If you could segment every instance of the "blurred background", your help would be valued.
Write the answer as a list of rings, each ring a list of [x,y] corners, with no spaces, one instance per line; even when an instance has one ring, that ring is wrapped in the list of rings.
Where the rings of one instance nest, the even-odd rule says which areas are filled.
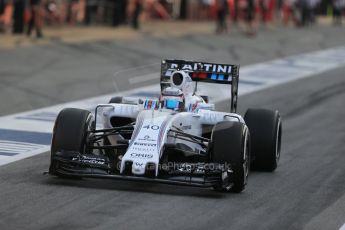
[[[234,26],[242,24],[247,35],[254,35],[261,25],[272,27],[279,25],[290,26],[309,26],[319,22],[325,22],[340,26],[345,6],[345,0],[0,0],[0,33],[27,34],[36,33],[36,37],[40,38],[44,36],[43,28],[49,29],[67,27],[105,26],[112,27],[128,26],[134,29],[140,29],[140,25],[156,21],[168,22],[185,20],[195,22],[215,21],[215,32],[220,33],[227,32]]]

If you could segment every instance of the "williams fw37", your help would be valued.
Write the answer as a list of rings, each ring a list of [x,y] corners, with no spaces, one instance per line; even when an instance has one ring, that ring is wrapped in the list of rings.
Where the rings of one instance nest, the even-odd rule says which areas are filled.
[[[222,191],[240,192],[244,190],[250,170],[275,171],[279,160],[282,134],[282,122],[279,112],[263,109],[248,109],[244,117],[236,113],[239,75],[239,66],[176,60],[162,60],[160,81],[161,91],[160,98],[141,98],[113,97],[108,104],[100,104],[96,106],[94,115],[86,110],[71,108],[64,109],[59,113],[54,126],[51,148],[51,161],[49,171],[51,175],[68,178],[104,178],[133,181],[142,181],[181,185],[204,187],[209,187]],[[207,95],[198,95],[197,82],[203,82],[217,84],[228,84],[231,89],[231,107],[230,112],[215,111],[214,104],[209,103]]]

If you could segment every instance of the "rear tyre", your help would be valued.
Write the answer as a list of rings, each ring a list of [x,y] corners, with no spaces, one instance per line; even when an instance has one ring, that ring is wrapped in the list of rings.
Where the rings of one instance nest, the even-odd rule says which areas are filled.
[[[244,124],[237,122],[223,121],[215,125],[212,132],[211,141],[211,161],[214,163],[225,164],[229,164],[230,166],[229,170],[225,171],[222,176],[222,180],[220,185],[214,187],[216,190],[229,191],[238,193],[244,190],[247,183],[249,173],[250,161],[250,138],[248,128]],[[233,171],[232,180],[228,180],[231,176],[231,170]]]
[[[282,123],[280,115],[278,111],[274,111],[263,109],[248,109],[244,117],[244,119],[250,131],[251,136],[252,156],[252,168],[256,170],[272,172],[276,169],[280,158],[281,147],[282,129]]]
[[[116,103],[117,104],[122,103],[122,101],[123,97],[119,96],[115,97],[112,97],[109,102],[110,103]]]
[[[69,151],[73,151],[81,153],[85,153],[87,135],[87,131],[92,129],[93,124],[93,118],[92,114],[88,111],[80,109],[66,108],[61,111],[57,117],[54,125],[52,141],[51,148],[51,162],[49,170],[50,174],[58,175],[56,171],[59,167],[59,163],[53,159],[57,152],[61,152],[63,154],[62,150]]]

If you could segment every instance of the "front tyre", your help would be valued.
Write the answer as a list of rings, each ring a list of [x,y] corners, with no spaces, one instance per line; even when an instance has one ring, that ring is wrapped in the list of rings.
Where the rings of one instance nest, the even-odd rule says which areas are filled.
[[[282,122],[281,117],[278,111],[274,111],[263,109],[248,109],[244,117],[245,122],[249,128],[251,136],[251,142],[253,157],[252,168],[256,170],[272,172],[276,169],[280,158],[281,149],[282,127]]]
[[[93,121],[93,117],[91,113],[86,110],[70,108],[66,108],[61,111],[58,115],[56,119],[53,131],[52,141],[51,146],[51,161],[49,169],[49,173],[54,175],[58,175],[55,171],[59,169],[59,163],[53,159],[57,153],[63,154],[63,151],[71,151],[78,152],[82,154],[85,153],[86,147],[87,131],[92,129]]]
[[[245,189],[249,173],[250,161],[250,138],[249,131],[246,125],[238,122],[225,121],[215,124],[212,132],[211,141],[211,162],[227,165],[230,165],[230,169],[226,167],[222,175],[221,184],[214,188],[217,190],[229,191],[239,193]],[[232,181],[228,179],[232,177]]]

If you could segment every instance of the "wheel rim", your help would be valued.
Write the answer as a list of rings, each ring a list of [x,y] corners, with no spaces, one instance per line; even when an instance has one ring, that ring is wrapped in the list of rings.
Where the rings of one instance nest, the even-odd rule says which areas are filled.
[[[243,184],[246,185],[248,176],[249,174],[249,156],[248,135],[247,131],[246,130],[244,145],[244,151],[243,158],[244,156],[243,163],[243,171],[244,173]]]
[[[84,138],[84,142],[85,144],[89,141],[87,141],[90,137],[92,135],[89,131],[96,128],[97,127],[93,127],[93,120],[94,118],[92,114],[90,113],[87,118],[86,121],[85,134]],[[86,153],[88,150],[86,145],[84,145],[83,147],[82,145],[83,151],[83,153]]]
[[[242,166],[243,170],[243,185],[246,185],[249,173],[249,167],[250,163],[249,158],[249,148],[248,143],[249,145],[248,138],[248,133],[246,130],[245,135],[244,145],[243,154],[243,162]],[[229,177],[229,174],[233,173],[233,171],[229,169],[228,169],[222,177],[223,181],[225,177]],[[230,183],[224,188],[228,191],[230,191],[234,184]]]
[[[278,162],[280,158],[280,153],[281,137],[281,121],[279,118],[277,127],[276,140],[276,144],[275,149],[276,155],[275,153],[276,158],[276,162]]]
[[[232,189],[233,184],[231,183],[227,183],[229,184],[225,187],[226,191],[230,191],[231,187]],[[229,169],[225,172],[223,173],[225,173],[227,178],[229,178],[229,174],[233,172]],[[223,180],[225,179],[223,178],[222,178]]]

